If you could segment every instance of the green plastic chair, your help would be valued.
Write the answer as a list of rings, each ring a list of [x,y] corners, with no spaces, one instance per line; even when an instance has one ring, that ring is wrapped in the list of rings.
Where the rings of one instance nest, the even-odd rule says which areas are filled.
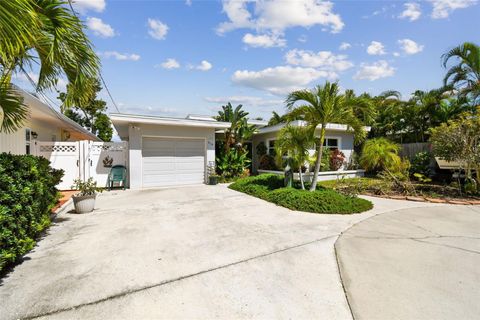
[[[127,171],[125,166],[121,165],[113,165],[108,176],[107,182],[107,186],[108,190],[111,190],[116,182],[121,182],[121,186],[122,186],[124,191],[126,189],[127,175]]]

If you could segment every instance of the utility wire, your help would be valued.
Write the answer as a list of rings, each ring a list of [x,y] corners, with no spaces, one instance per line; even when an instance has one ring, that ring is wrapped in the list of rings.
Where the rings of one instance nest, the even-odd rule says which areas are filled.
[[[118,113],[121,113],[117,105],[114,100],[112,95],[103,77],[101,71],[99,71],[99,76],[105,89],[107,92],[115,108]],[[72,2],[72,0],[68,0],[69,5],[72,12],[76,18],[80,20],[80,19],[77,14],[73,7]]]

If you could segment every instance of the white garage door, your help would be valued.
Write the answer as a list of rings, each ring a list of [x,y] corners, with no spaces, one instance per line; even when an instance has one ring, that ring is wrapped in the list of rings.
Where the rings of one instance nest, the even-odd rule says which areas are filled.
[[[199,184],[204,183],[205,169],[205,140],[201,139],[184,139],[156,138],[144,137],[142,148],[143,187],[173,186],[178,185]]]

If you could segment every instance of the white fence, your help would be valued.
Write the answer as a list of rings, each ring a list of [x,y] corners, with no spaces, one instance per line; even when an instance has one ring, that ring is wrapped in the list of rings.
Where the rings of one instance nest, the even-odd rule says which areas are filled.
[[[50,161],[53,168],[65,170],[65,173],[62,182],[56,187],[61,190],[67,190],[71,189],[74,179],[79,179],[86,180],[92,177],[96,181],[98,186],[102,187],[106,186],[108,176],[111,166],[116,165],[123,165],[127,168],[128,158],[128,144],[125,142],[100,142],[86,141],[64,142],[49,142],[37,141],[32,151],[32,154],[44,157]]]

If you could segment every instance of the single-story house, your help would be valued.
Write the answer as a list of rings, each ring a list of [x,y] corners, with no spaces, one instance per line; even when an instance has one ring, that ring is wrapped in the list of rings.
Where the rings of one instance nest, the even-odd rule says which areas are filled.
[[[324,147],[331,149],[335,148],[341,151],[345,156],[345,162],[349,164],[354,148],[354,134],[349,130],[347,125],[339,124],[327,124],[326,130],[326,134],[324,143]],[[275,142],[281,129],[285,127],[286,123],[283,123],[272,126],[267,126],[259,129],[253,138],[253,157],[252,161],[253,167],[253,172],[258,172],[259,168],[260,157],[255,150],[259,144],[264,143],[267,149],[267,154],[273,155],[275,146]],[[306,126],[306,122],[299,120],[290,122],[290,126]],[[317,127],[315,135],[320,136],[320,127]],[[313,155],[316,151],[313,146],[309,153]],[[370,131],[370,127],[365,127],[366,131]],[[340,170],[345,170],[345,167],[341,167]]]
[[[24,98],[24,104],[28,106],[29,114],[22,127],[12,133],[0,132],[0,152],[9,152],[13,154],[29,154],[33,153],[34,147],[36,141],[49,141],[54,142],[87,140],[100,141],[96,136],[75,122],[53,108],[43,102],[34,95],[21,89],[17,89],[18,94]]]
[[[110,114],[110,118],[122,141],[128,141],[129,153],[129,184],[131,189],[205,183],[207,178],[209,168],[213,168],[215,164],[215,132],[229,127],[230,123],[216,121],[210,117],[194,116],[188,116],[184,118],[177,118],[124,114]]]
[[[128,141],[129,173],[129,184],[132,189],[206,183],[209,170],[215,166],[215,140],[221,137],[221,133],[230,126],[230,123],[217,121],[211,116],[189,115],[185,118],[178,118],[114,113],[110,115],[111,120],[122,141]],[[259,160],[255,151],[258,144],[263,141],[271,153],[273,149],[276,137],[285,124],[281,124],[268,127],[266,121],[258,120],[249,120],[249,123],[259,127],[258,132],[252,139],[253,157],[252,170],[257,173]],[[326,146],[330,148],[336,147],[344,153],[348,161],[353,151],[353,135],[345,125],[329,124],[327,130]],[[306,125],[301,121],[295,121],[290,125]]]

